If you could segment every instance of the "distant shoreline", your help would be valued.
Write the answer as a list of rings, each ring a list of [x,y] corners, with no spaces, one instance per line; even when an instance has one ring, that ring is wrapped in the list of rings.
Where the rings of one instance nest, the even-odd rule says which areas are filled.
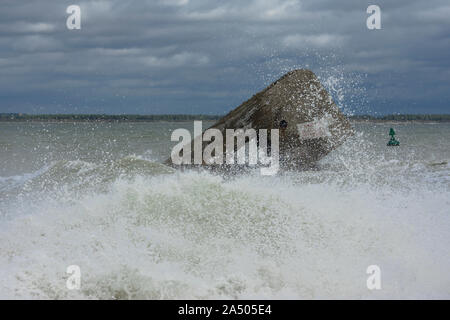
[[[414,122],[427,123],[434,122],[432,123],[439,122],[450,122],[450,114],[397,114],[393,115],[373,116],[364,115],[352,116],[347,117],[352,121],[359,122]]]
[[[167,121],[174,122],[178,121],[209,120],[218,120],[222,116],[214,115],[187,115],[183,114],[165,115],[116,115],[94,114],[38,114],[34,115],[26,114],[10,114],[0,113],[0,122],[148,122]]]
[[[201,120],[210,121],[219,120],[222,116],[218,115],[189,115],[185,114],[151,115],[117,115],[95,114],[33,114],[11,113],[0,113],[0,122],[148,122],[167,121],[171,122]],[[348,118],[353,122],[418,122],[422,123],[439,122],[450,122],[450,114],[399,114],[397,115],[371,116],[367,115],[349,116]]]

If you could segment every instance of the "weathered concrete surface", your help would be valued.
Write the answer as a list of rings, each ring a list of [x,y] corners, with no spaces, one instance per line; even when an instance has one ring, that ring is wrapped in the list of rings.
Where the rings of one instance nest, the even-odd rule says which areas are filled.
[[[300,69],[289,72],[262,91],[258,93],[215,123],[211,128],[217,128],[222,132],[224,139],[224,152],[225,150],[225,129],[232,129],[280,129],[280,167],[299,168],[313,164],[343,143],[347,137],[353,134],[353,130],[348,120],[339,109],[313,72],[309,70]],[[204,148],[208,143],[203,143]],[[171,164],[170,158],[167,163]]]

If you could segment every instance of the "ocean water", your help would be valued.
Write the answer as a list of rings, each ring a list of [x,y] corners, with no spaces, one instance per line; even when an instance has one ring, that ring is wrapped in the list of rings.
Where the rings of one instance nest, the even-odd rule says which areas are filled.
[[[230,177],[203,171],[177,171],[160,164],[170,155],[172,130],[181,127],[192,128],[193,122],[181,123],[147,123],[0,123],[0,298],[51,299],[324,299],[341,298],[370,299],[395,298],[450,298],[450,124],[386,123],[354,123],[356,134],[322,160],[314,170],[298,172],[281,172],[275,176],[261,176],[258,170]],[[370,264],[380,266],[381,290],[367,289],[367,268]],[[78,265],[81,271],[80,290],[69,290],[65,284],[70,275],[65,271],[69,265]],[[389,127],[395,127],[401,147],[387,147]]]

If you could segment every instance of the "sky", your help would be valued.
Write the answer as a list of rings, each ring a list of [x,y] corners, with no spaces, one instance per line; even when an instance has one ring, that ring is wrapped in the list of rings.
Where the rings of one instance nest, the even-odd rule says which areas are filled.
[[[370,0],[319,1],[315,0],[107,0],[0,0],[0,113],[95,113],[120,114],[225,114],[290,70],[304,68],[310,69],[317,74],[340,108],[349,114],[450,113],[450,0]],[[81,7],[81,30],[69,30],[65,24],[69,14],[65,11],[70,4]],[[381,9],[381,30],[369,30],[365,23],[370,14],[365,11],[369,5],[378,5]]]

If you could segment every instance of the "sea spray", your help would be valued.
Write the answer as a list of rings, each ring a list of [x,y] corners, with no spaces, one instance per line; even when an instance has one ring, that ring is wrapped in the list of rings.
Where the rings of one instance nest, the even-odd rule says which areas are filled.
[[[448,164],[432,165],[450,159],[448,143],[449,128],[445,126],[405,125],[395,128],[404,143],[393,151],[385,146],[386,125],[357,124],[357,134],[318,164],[312,171],[284,171],[273,177],[261,176],[258,171],[231,177],[206,172],[188,171],[180,172],[140,156],[122,156],[122,148],[113,149],[107,159],[98,157],[90,161],[85,147],[78,150],[78,159],[50,161],[45,169],[19,179],[4,180],[9,189],[7,199],[2,192],[0,228],[0,298],[62,299],[67,298],[95,299],[270,298],[448,298],[450,287],[448,245],[450,238],[449,198],[450,185]],[[81,271],[81,283],[79,291],[66,288],[67,266],[78,265]],[[380,266],[382,290],[369,290],[366,285],[369,265]],[[106,141],[111,129],[98,129]],[[135,131],[145,131],[147,127],[139,125]]]

